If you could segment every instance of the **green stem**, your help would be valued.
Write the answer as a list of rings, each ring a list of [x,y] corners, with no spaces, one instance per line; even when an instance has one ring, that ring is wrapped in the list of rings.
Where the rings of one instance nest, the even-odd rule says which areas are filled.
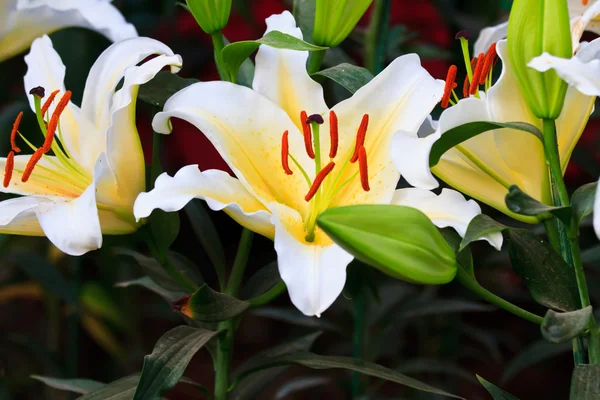
[[[285,282],[281,281],[275,285],[265,293],[261,295],[248,300],[250,304],[250,308],[255,308],[269,303],[280,295],[286,290]]]
[[[387,36],[389,20],[389,13],[391,5],[390,0],[375,0],[371,19],[365,39],[365,65],[374,75],[382,71],[385,59],[387,44]]]
[[[580,251],[578,238],[579,234],[577,224],[574,218],[571,218],[570,224],[566,225],[561,221],[557,221],[560,243],[560,253],[563,258],[574,270],[580,298],[581,307],[584,308],[590,305],[590,299],[584,270],[580,255]],[[546,161],[550,171],[553,198],[555,206],[566,206],[570,205],[569,195],[563,179],[557,140],[555,121],[551,119],[543,119],[544,146]],[[588,328],[590,329],[588,347],[589,362],[593,364],[600,364],[600,339],[595,319],[592,315],[588,324]],[[576,361],[584,357],[576,357]]]
[[[537,315],[527,311],[497,296],[481,286],[474,278],[461,268],[458,268],[457,277],[460,283],[468,289],[472,291],[488,302],[513,314],[519,317],[539,325],[543,322],[543,318]]]
[[[320,68],[324,58],[326,51],[327,50],[319,50],[315,51],[311,51],[307,66],[307,70],[309,74],[312,74],[319,71]]]
[[[365,310],[366,306],[364,293],[363,292],[363,288],[359,288],[358,293],[353,297],[354,314],[352,342],[352,354],[354,358],[362,359],[365,340]],[[351,385],[352,399],[357,399],[361,397],[363,388],[361,374],[357,372],[353,372],[352,375]]]
[[[225,46],[223,36],[220,30],[213,33],[211,35],[214,51],[214,57],[220,78],[224,81],[236,82],[237,78],[236,76],[230,76],[224,65],[222,55],[222,51]]]
[[[543,222],[548,238],[549,242],[554,250],[558,253],[560,253],[560,239],[557,227],[553,219],[545,219]]]
[[[214,400],[226,400],[228,395],[229,381],[234,340],[235,326],[234,320],[230,319],[219,323],[218,330],[223,332],[218,336],[217,351],[215,359],[215,383]],[[254,233],[244,228],[242,234],[230,277],[225,292],[233,296],[237,296],[242,280],[252,244]]]

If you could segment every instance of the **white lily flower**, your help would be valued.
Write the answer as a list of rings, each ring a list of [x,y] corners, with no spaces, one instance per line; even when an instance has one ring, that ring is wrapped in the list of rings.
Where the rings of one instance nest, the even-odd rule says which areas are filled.
[[[402,56],[349,99],[338,104],[330,110],[324,100],[321,86],[311,79],[305,67],[309,52],[261,47],[256,57],[256,72],[252,89],[225,82],[198,82],[177,93],[166,102],[164,111],[156,115],[152,125],[157,132],[170,133],[170,117],[181,118],[193,124],[205,134],[234,172],[237,179],[222,171],[208,170],[202,172],[194,164],[183,168],[172,177],[162,174],[155,183],[155,189],[139,196],[133,208],[136,218],[146,218],[156,207],[166,211],[177,211],[193,198],[204,199],[212,210],[224,210],[241,225],[275,241],[279,270],[294,305],[306,315],[321,315],[343,290],[347,266],[353,257],[327,237],[314,222],[319,214],[329,208],[351,204],[401,203],[412,195],[394,196],[400,174],[391,161],[388,147],[394,131],[404,130],[415,133],[442,95],[443,82],[435,80],[421,67],[417,55]],[[277,30],[300,38],[303,36],[289,11],[267,18],[267,31]],[[435,209],[441,213],[436,216],[446,226],[453,217],[440,216],[443,213],[430,203],[429,210]],[[468,205],[464,199],[452,203],[451,213]],[[358,147],[358,162],[350,161]]]
[[[431,171],[444,181],[462,192],[499,210],[512,217],[528,223],[539,222],[537,218],[515,214],[507,208],[504,200],[510,186],[515,185],[537,200],[551,205],[550,183],[541,140],[531,134],[511,129],[500,129],[486,132],[468,140],[446,152],[438,164]],[[467,96],[441,114],[439,123],[426,122],[432,135],[422,137],[404,131],[395,136],[392,145],[392,155],[399,169],[418,158],[427,159],[434,143],[447,131],[457,126],[476,121],[515,122],[526,122],[541,129],[542,122],[531,113],[522,95],[510,64],[507,60],[506,39],[497,43],[496,52],[502,61],[502,74],[495,84],[489,85],[490,80],[486,79],[487,91],[478,91],[478,97]],[[561,167],[565,170],[573,150],[585,127],[592,110],[595,98],[580,93],[569,87],[562,112],[556,121]],[[406,178],[411,185],[427,189],[438,187],[438,183],[428,169],[422,168],[421,174]]]
[[[585,31],[589,31],[600,34],[600,1],[596,0],[585,1],[579,0],[567,0],[571,25],[572,45],[574,52],[578,50],[581,37]],[[479,54],[486,51],[492,44],[497,42],[502,39],[506,38],[508,29],[508,22],[504,22],[497,25],[482,29],[474,45],[474,53]]]
[[[14,140],[18,126],[16,122],[11,139],[12,150],[7,158],[0,158],[0,167],[5,171],[3,185],[0,191],[23,196],[0,202],[0,233],[45,236],[64,253],[79,255],[102,246],[102,234],[124,234],[134,232],[138,226],[133,216],[133,203],[138,194],[145,190],[145,167],[142,149],[135,123],[135,109],[138,86],[149,81],[166,65],[175,73],[181,65],[181,58],[173,53],[166,45],[150,38],[132,38],[114,44],[102,53],[91,69],[86,83],[81,108],[69,102],[70,94],[64,87],[65,67],[48,37],[44,36],[33,42],[30,53],[24,58],[29,68],[24,80],[26,90],[37,87],[37,93],[46,92],[45,99],[30,95],[30,105],[38,117],[39,126],[45,137],[43,146],[35,147],[36,138],[21,135],[34,152],[34,156],[14,155],[20,151]],[[142,64],[137,65],[152,54],[158,56]],[[55,156],[44,154],[51,148]],[[120,80],[124,85],[115,92]],[[61,101],[51,101],[54,96]]]
[[[0,0],[0,62],[13,56],[28,48],[34,39],[43,35],[68,27],[84,27],[98,32],[114,42],[138,36],[134,26],[126,21],[116,7],[111,4],[111,0]]]

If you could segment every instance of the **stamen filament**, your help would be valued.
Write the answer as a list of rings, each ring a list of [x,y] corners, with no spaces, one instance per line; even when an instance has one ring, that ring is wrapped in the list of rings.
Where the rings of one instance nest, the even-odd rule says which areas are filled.
[[[355,145],[354,153],[350,160],[351,163],[355,163],[358,159],[358,151],[364,144],[368,127],[369,119],[369,114],[364,114],[362,118],[360,126],[357,132],[356,144]]]
[[[289,168],[289,162],[288,158],[289,154],[289,144],[288,137],[289,131],[287,130],[283,133],[282,140],[282,148],[281,152],[282,166],[284,170],[284,172],[288,175],[292,175],[293,171]]]
[[[305,197],[305,201],[309,202],[314,196],[317,192],[319,188],[323,181],[327,176],[333,169],[335,165],[335,162],[331,162],[326,166],[317,174],[313,183],[309,191]]]
[[[337,155],[339,135],[338,132],[338,121],[336,113],[332,109],[329,114],[330,134],[330,149],[329,156],[331,160]]]
[[[296,166],[298,168],[305,179],[309,188],[312,185],[309,177],[305,170],[303,168],[291,153],[290,152],[289,156]]]
[[[16,144],[16,135],[24,112],[20,112],[16,118],[15,122],[14,122],[10,137],[10,139],[11,147],[12,151],[19,153],[21,150]]]
[[[14,151],[10,151],[6,159],[5,170],[4,176],[3,183],[4,188],[7,188],[9,185],[11,180],[14,167]]]
[[[358,154],[359,168],[361,184],[364,191],[370,191],[369,181],[368,174],[368,168],[366,151],[363,145],[359,150]]]
[[[311,129],[310,125],[307,121],[308,116],[306,112],[302,110],[300,117],[303,133],[305,148],[307,154],[311,159],[315,159],[315,155],[313,150],[312,139]]]

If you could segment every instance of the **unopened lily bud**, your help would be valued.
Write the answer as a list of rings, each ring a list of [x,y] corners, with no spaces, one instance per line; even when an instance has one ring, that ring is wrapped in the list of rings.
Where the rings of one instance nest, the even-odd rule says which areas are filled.
[[[338,45],[349,35],[372,2],[372,0],[316,0],[315,18],[313,36],[313,42],[318,45],[322,46],[333,47]]]
[[[566,0],[515,0],[510,13],[508,28],[508,46],[509,60],[517,78],[521,90],[531,110],[538,118],[555,119],[560,115],[563,105],[567,88],[567,84],[552,70],[547,72],[539,72],[526,66],[532,59],[546,52],[554,56],[565,58],[572,58],[572,49],[569,18]]]
[[[231,8],[232,0],[185,0],[188,6],[190,11],[204,32],[208,34],[212,34],[221,30],[227,25]]]

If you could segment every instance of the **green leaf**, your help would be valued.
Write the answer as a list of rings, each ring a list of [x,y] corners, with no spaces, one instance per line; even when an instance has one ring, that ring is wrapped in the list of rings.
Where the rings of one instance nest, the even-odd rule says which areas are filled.
[[[224,47],[222,51],[222,56],[225,67],[232,77],[236,77],[241,64],[262,44],[275,48],[305,51],[310,51],[325,50],[328,48],[319,46],[313,45],[295,37],[278,31],[271,31],[261,38],[256,40],[235,42]]]
[[[323,76],[332,80],[347,89],[350,93],[354,94],[359,89],[371,81],[374,77],[372,73],[365,68],[356,66],[351,64],[343,63],[330,68],[325,69],[312,74],[312,76]]]
[[[191,295],[181,298],[173,303],[173,308],[190,318],[205,322],[216,322],[228,320],[243,313],[251,305],[246,301],[239,300],[232,296],[214,291],[206,283]]]
[[[168,71],[160,71],[153,79],[139,87],[138,96],[139,99],[147,103],[162,109],[166,101],[177,92],[195,83],[199,82],[199,80],[191,78],[186,79],[179,76]]]
[[[261,317],[269,318],[289,324],[311,329],[316,329],[339,334],[344,335],[345,331],[340,327],[323,317],[319,318],[309,317],[303,314],[295,308],[271,307],[260,307],[251,311],[252,314]]]
[[[530,231],[522,229],[508,229],[507,234],[509,241],[509,253],[513,269],[519,276],[523,278],[532,296],[538,303],[550,308],[563,311],[573,311],[580,308],[579,293],[573,269],[557,254],[547,242]]]
[[[527,123],[519,122],[500,123],[496,122],[481,121],[479,122],[472,122],[458,126],[447,131],[435,142],[431,149],[429,160],[430,167],[436,166],[439,162],[443,154],[449,150],[465,141],[482,133],[495,129],[508,128],[517,130],[534,135],[543,143],[543,136],[537,127]]]
[[[250,366],[239,374],[238,379],[241,379],[255,371],[277,366],[292,364],[298,364],[313,369],[343,369],[357,372],[374,377],[397,383],[417,390],[446,396],[456,398],[462,398],[436,388],[400,373],[368,361],[358,359],[349,357],[323,356],[307,352],[296,352],[273,357],[267,357]]]
[[[185,326],[179,326],[164,334],[157,342],[152,353],[144,357],[144,362],[141,374],[133,400],[150,400],[155,399],[176,385],[188,364],[197,351],[205,345],[217,332]]]
[[[277,261],[273,261],[259,269],[255,274],[250,277],[247,282],[242,288],[240,298],[245,299],[249,299],[257,297],[265,293],[282,281],[279,273]]]
[[[544,338],[550,342],[555,343],[563,343],[569,341],[584,331],[592,315],[592,307],[589,306],[582,309],[570,312],[558,313],[552,310],[548,310],[545,316],[544,321],[540,328]]]
[[[79,303],[75,293],[70,285],[59,272],[55,266],[40,256],[34,253],[29,253],[20,252],[9,254],[5,259],[13,262],[19,267],[32,279],[41,284],[43,288],[47,290],[54,295],[73,306],[79,307]]]
[[[562,207],[549,206],[538,201],[528,195],[522,191],[516,185],[512,185],[509,189],[509,191],[505,198],[505,202],[509,210],[521,215],[534,216],[539,216],[543,219],[550,218],[552,214],[568,225],[570,221],[572,211],[570,206],[560,206]]]
[[[130,400],[134,394],[140,377],[139,374],[134,374],[110,383],[101,388],[88,393],[78,398],[77,400]]]
[[[293,14],[298,26],[301,30],[304,38],[311,42],[313,33],[315,17],[316,4],[316,0],[293,0]]]
[[[459,250],[461,243],[462,239],[460,235],[453,229],[449,228],[444,228],[439,230],[442,235],[446,241],[455,253],[456,259],[459,265],[463,267],[470,275],[474,276],[474,267],[472,254],[470,249],[467,247]]]
[[[391,205],[356,205],[329,209],[318,217],[318,224],[335,242],[361,261],[372,266],[393,277],[424,284],[443,284],[451,281],[456,273],[456,259],[453,251],[427,216],[415,208]]]
[[[526,348],[520,351],[516,357],[510,361],[504,371],[501,381],[506,382],[524,369],[550,359],[566,352],[570,352],[572,348],[570,343],[565,343],[557,344],[549,343],[544,340],[540,340],[533,343]]]
[[[223,290],[225,286],[226,261],[222,243],[216,229],[208,212],[202,204],[198,201],[191,201],[183,208],[191,223],[194,232],[197,238],[206,252],[217,274],[220,286]]]
[[[582,364],[580,365],[576,365],[572,375],[570,395],[570,400],[597,400],[600,396],[600,365],[588,365]]]
[[[105,384],[97,381],[85,379],[63,379],[33,375],[30,378],[40,381],[51,388],[81,394],[86,394],[102,388],[106,386]]]
[[[579,225],[584,218],[592,213],[594,205],[594,201],[596,193],[597,187],[597,182],[593,182],[582,186],[574,192],[571,201],[573,210],[574,218]]]
[[[161,256],[166,256],[167,251],[178,235],[180,227],[180,221],[178,213],[174,212],[167,212],[157,209],[152,212],[150,218],[150,222],[149,224],[154,242]]]
[[[173,291],[169,291],[157,284],[148,276],[144,276],[133,280],[125,281],[115,284],[115,287],[126,288],[132,286],[140,286],[145,288],[157,294],[162,297],[170,303],[185,296],[185,292],[179,291],[175,292]]]
[[[498,232],[502,232],[509,228],[508,226],[498,223],[490,217],[483,214],[479,214],[470,221],[463,239],[459,247],[460,251],[464,250],[470,243],[486,235]]]
[[[518,400],[518,398],[506,392],[495,385],[489,382],[477,374],[476,376],[479,381],[493,398],[493,400]]]

